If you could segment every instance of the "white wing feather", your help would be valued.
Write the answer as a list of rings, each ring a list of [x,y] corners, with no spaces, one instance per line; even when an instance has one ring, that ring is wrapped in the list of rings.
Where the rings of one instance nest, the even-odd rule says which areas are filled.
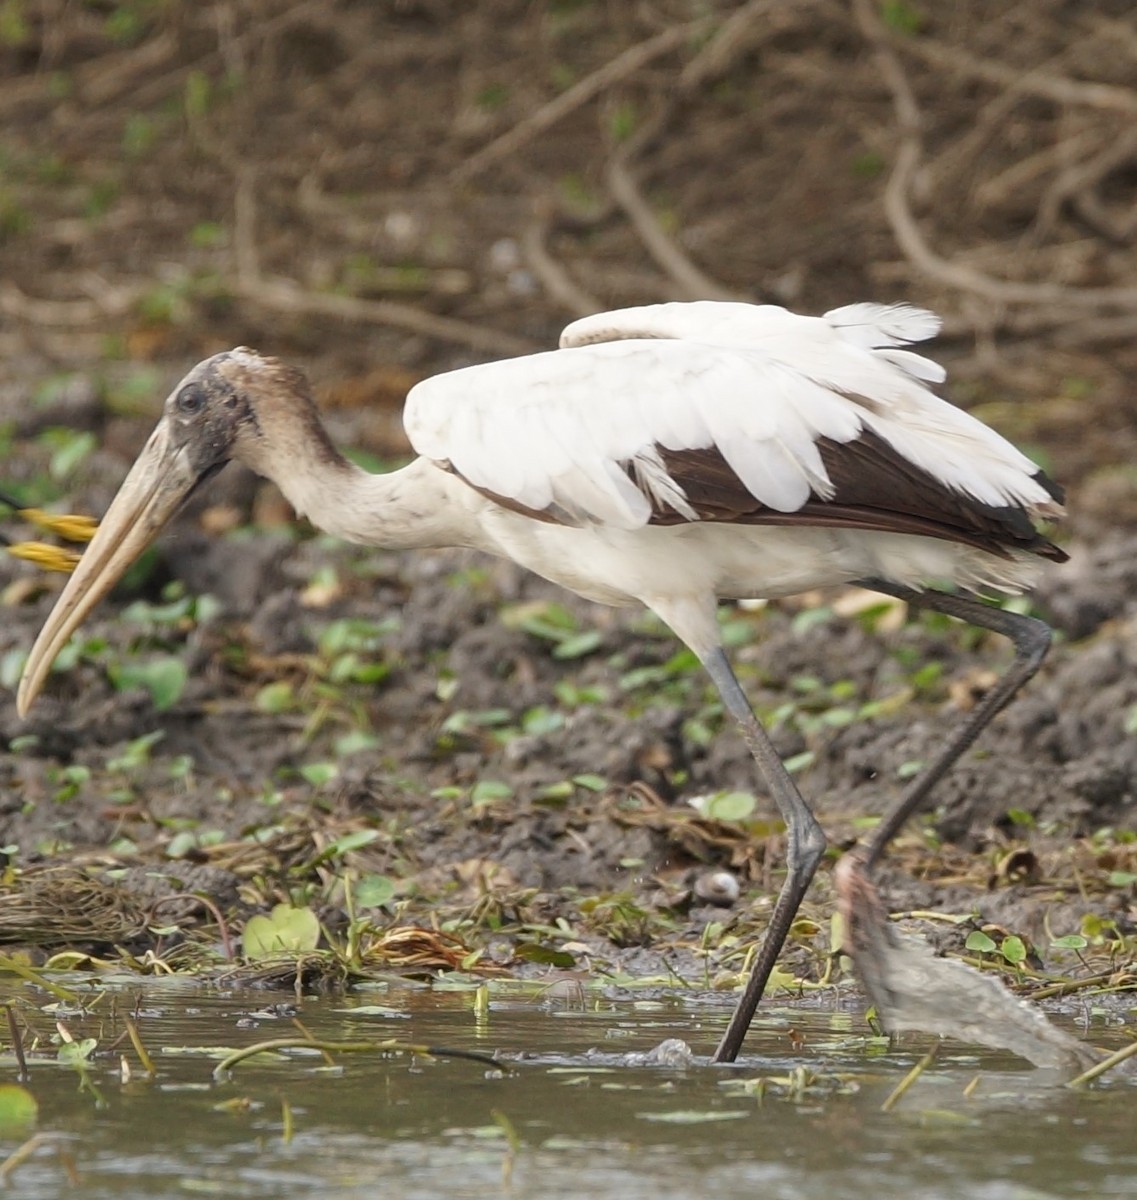
[[[408,397],[404,420],[412,445],[423,457],[447,461],[472,484],[535,510],[551,508],[577,521],[634,529],[651,519],[650,495],[691,519],[694,515],[678,484],[668,476],[655,447],[673,450],[716,448],[758,501],[780,511],[796,511],[813,494],[826,499],[834,493],[816,442],[823,437],[843,444],[870,428],[906,458],[955,490],[991,505],[1018,504],[1045,510],[1051,499],[1035,479],[1035,465],[994,431],[930,392],[923,382],[942,380],[940,365],[899,347],[935,334],[939,318],[913,306],[850,305],[814,319],[776,307],[705,301],[648,306],[589,316],[568,326],[560,341],[563,349],[459,370],[418,383]]]

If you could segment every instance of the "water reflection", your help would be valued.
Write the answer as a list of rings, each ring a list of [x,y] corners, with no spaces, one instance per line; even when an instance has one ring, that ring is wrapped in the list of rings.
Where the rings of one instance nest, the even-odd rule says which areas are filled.
[[[713,1195],[717,1200],[850,1197],[1003,1200],[1134,1195],[1137,1163],[1132,1086],[1121,1082],[1081,1095],[1056,1087],[1017,1059],[961,1048],[944,1053],[891,1114],[879,1106],[927,1044],[916,1039],[896,1050],[872,1042],[855,1013],[816,1009],[771,1010],[751,1036],[746,1061],[731,1069],[706,1065],[727,1008],[683,996],[565,1008],[507,992],[479,1011],[470,993],[403,989],[302,1003],[305,1027],[330,1040],[395,1037],[438,1045],[499,1050],[510,1069],[498,1072],[470,1062],[398,1057],[342,1057],[332,1066],[310,1052],[249,1061],[224,1084],[212,1084],[210,1050],[291,1034],[288,1007],[263,994],[219,994],[168,986],[148,988],[142,1006],[142,1036],[157,1061],[158,1079],[120,1082],[118,1032],[108,1001],[66,1022],[74,1035],[100,1039],[91,1072],[105,1103],[80,1090],[74,1070],[35,1060],[30,1085],[41,1106],[40,1131],[54,1134],[80,1175],[83,1197],[147,1197],[201,1194],[231,1197],[618,1197],[622,1200]],[[65,1161],[48,1145],[18,1169],[11,1180],[15,1195],[53,1200],[69,1187]],[[648,1050],[666,1038],[683,1038],[701,1058],[687,1069],[626,1066],[626,1054]],[[53,1016],[28,1005],[48,1003],[28,986],[12,993],[34,1029],[50,1034]],[[1114,1029],[1092,1029],[1099,1044],[1119,1044]],[[118,1008],[134,1005],[134,985],[118,994]],[[285,1105],[290,1109],[294,1136],[285,1142]]]

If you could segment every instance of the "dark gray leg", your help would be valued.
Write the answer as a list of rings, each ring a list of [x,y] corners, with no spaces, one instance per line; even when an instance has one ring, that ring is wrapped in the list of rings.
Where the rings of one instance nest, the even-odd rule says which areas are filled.
[[[1051,631],[1045,623],[1035,618],[993,607],[972,596],[934,592],[921,592],[878,580],[866,580],[864,586],[914,604],[935,610],[1008,637],[1014,645],[1015,659],[1006,673],[956,730],[933,762],[917,778],[892,809],[886,813],[870,840],[863,866],[866,874],[879,859],[887,845],[909,818],[923,807],[931,790],[994,717],[1035,673],[1044,658],[1051,643]]]
[[[716,685],[727,709],[737,722],[760,773],[787,826],[787,874],[745,988],[713,1057],[714,1062],[731,1062],[735,1060],[792,923],[826,848],[826,836],[788,773],[763,728],[756,718],[723,650],[719,647],[702,661]]]

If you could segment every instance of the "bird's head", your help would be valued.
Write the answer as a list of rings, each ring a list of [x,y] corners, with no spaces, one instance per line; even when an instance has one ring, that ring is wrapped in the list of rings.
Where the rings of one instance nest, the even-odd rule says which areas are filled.
[[[281,413],[308,419],[300,424],[310,425],[315,413],[305,375],[296,368],[241,346],[200,362],[181,381],[166,399],[161,420],[131,473],[132,477],[154,452],[163,455],[162,466],[172,472],[176,482],[189,484],[178,503],[232,459],[266,474],[266,456],[270,446],[280,451],[278,427]],[[275,435],[266,443],[265,426]]]
[[[162,417],[121,486],[35,642],[24,669],[17,696],[18,711],[24,716],[38,693],[56,656],[76,628],[200,485],[234,459],[265,475],[270,452],[279,453],[290,432],[317,429],[322,437],[303,372],[243,347],[204,359],[187,374],[165,401]],[[265,438],[265,426],[274,431],[274,438]]]

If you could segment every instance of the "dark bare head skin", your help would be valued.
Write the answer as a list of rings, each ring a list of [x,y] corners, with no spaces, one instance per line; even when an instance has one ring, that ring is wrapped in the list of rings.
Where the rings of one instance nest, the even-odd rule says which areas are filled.
[[[168,423],[172,449],[185,452],[190,468],[203,478],[234,459],[264,475],[265,434],[268,430],[274,455],[286,450],[290,435],[327,448],[337,459],[340,455],[330,446],[317,415],[306,376],[301,370],[241,346],[206,359],[193,368],[166,400],[163,421]]]
[[[194,367],[167,398],[160,421],[122,485],[33,646],[19,686],[17,706],[21,716],[27,713],[60,649],[90,611],[198,487],[233,459],[265,475],[274,459],[278,470],[303,446],[328,462],[343,462],[320,424],[305,376],[300,370],[242,347],[213,356]]]

